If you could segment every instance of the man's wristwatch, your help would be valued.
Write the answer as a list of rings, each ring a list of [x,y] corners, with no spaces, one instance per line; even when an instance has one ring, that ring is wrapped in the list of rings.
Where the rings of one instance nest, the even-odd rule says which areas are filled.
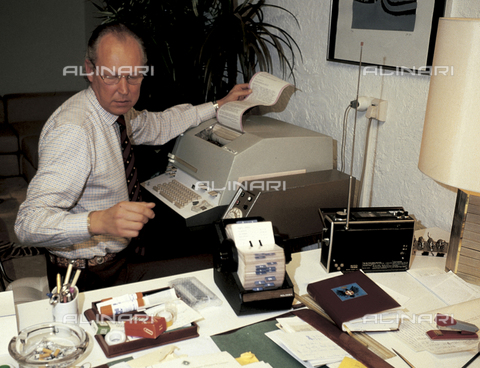
[[[212,103],[215,110],[215,112],[217,112],[219,107],[218,103],[215,101],[212,102]]]
[[[93,211],[89,213],[87,217],[87,227],[88,231],[91,236],[95,236],[94,235],[91,230],[91,222],[90,217]]]

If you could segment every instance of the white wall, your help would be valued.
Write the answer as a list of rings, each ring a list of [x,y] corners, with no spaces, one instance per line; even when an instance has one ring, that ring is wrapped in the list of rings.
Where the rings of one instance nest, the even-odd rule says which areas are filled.
[[[370,128],[363,112],[358,114],[353,176],[360,178],[363,172],[363,160],[367,146],[367,156],[365,184],[361,206],[402,206],[413,215],[426,227],[438,227],[450,232],[457,190],[444,187],[423,174],[417,167],[430,77],[414,75],[376,75],[368,74],[361,78],[359,95],[380,98],[389,101],[386,123],[373,122]],[[285,111],[274,116],[280,119],[330,135],[340,143],[342,138],[343,115],[347,106],[356,96],[358,73],[358,66],[326,61],[330,13],[330,1],[308,0],[272,0],[268,3],[281,6],[293,12],[300,23],[300,29],[291,18],[278,11],[268,13],[268,19],[288,31],[299,44],[304,60],[298,64],[295,72],[297,88],[301,90],[292,97]],[[480,3],[476,0],[451,0],[446,10],[454,17],[480,17]],[[349,119],[346,173],[350,172],[351,147],[354,116],[353,110]],[[370,143],[366,146],[367,132],[370,132]]]

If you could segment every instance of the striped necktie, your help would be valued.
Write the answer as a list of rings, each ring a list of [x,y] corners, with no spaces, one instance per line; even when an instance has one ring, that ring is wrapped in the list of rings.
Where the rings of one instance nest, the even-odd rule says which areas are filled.
[[[131,144],[130,140],[127,134],[125,121],[123,115],[118,117],[117,122],[119,125],[121,137],[121,144],[127,182],[129,198],[133,202],[142,200],[140,186],[138,179],[138,174],[135,163],[134,149]]]

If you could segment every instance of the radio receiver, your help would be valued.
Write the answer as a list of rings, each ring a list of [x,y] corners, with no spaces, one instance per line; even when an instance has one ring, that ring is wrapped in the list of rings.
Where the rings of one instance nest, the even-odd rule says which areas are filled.
[[[363,208],[351,208],[349,225],[347,229],[347,217],[344,210],[340,208],[319,210],[324,226],[324,231],[321,246],[321,264],[327,272],[341,271],[348,272],[361,269],[366,272],[403,271],[408,270],[411,264],[412,248],[414,237],[414,219],[401,207],[367,207]]]
[[[355,112],[349,188],[349,197],[346,210],[342,208],[319,209],[323,230],[321,246],[321,264],[327,272],[341,271],[346,272],[355,271],[360,269],[367,272],[402,271],[409,270],[412,256],[414,236],[414,219],[401,207],[375,207],[351,208],[351,196],[352,186],[355,137],[357,119],[363,42],[361,46]]]

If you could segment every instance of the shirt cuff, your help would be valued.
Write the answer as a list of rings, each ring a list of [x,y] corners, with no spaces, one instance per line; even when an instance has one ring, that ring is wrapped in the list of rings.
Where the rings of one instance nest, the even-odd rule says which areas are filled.
[[[216,112],[214,106],[212,102],[208,102],[197,106],[197,111],[200,118],[202,122],[216,117]]]
[[[89,212],[82,212],[84,213],[72,214],[68,215],[65,220],[65,232],[68,238],[72,244],[78,244],[90,239],[92,235],[89,233],[87,219]]]

